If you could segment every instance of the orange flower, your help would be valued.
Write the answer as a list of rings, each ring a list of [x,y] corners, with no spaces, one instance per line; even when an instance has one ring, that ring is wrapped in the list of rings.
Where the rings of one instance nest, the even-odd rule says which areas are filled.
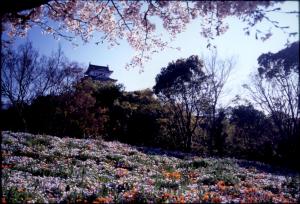
[[[131,191],[135,193],[139,191],[135,188],[137,187],[133,187]]]
[[[224,181],[219,181],[217,184],[218,188],[223,191],[226,189],[226,186]]]
[[[111,198],[99,197],[94,200],[96,201],[93,201],[93,204],[105,203],[109,203],[113,201],[112,200]]]
[[[166,172],[163,172],[163,175],[167,178],[171,177],[170,176],[170,173]]]
[[[209,200],[210,194],[209,192],[206,192],[203,197],[202,200],[207,201]]]
[[[5,197],[2,197],[1,202],[1,203],[6,204],[7,203]]]
[[[172,177],[177,180],[178,180],[182,177],[181,176],[180,172],[173,172]]]
[[[181,173],[179,172],[173,172],[171,173],[167,172],[163,172],[163,174],[166,178],[178,180],[181,178]]]
[[[84,203],[84,204],[88,203],[87,200],[83,200],[79,198],[79,199],[76,200],[76,203]]]
[[[131,190],[126,192],[122,195],[127,199],[133,199],[135,196],[137,192],[137,190]]]
[[[178,196],[180,197],[176,199],[176,202],[181,203],[185,203],[184,196],[182,195],[180,196]]]

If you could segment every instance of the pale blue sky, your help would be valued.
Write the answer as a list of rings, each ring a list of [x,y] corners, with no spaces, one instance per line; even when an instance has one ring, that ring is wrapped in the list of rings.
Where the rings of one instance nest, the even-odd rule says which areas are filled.
[[[82,64],[87,68],[89,63],[100,65],[109,65],[110,69],[115,72],[110,76],[124,85],[127,91],[138,90],[148,88],[152,88],[155,82],[155,76],[159,73],[161,68],[167,66],[168,63],[179,58],[185,58],[191,55],[207,55],[210,53],[206,47],[208,41],[200,36],[199,19],[190,24],[184,33],[179,34],[175,40],[169,45],[175,47],[181,47],[180,51],[172,49],[168,49],[153,55],[151,60],[144,65],[144,70],[141,74],[139,68],[128,70],[125,69],[125,64],[129,62],[134,52],[125,41],[118,46],[108,49],[106,44],[95,45],[93,42],[80,46],[74,49],[70,43],[63,40],[58,41],[47,35],[42,35],[39,29],[35,28],[29,31],[28,38],[33,41],[34,47],[38,49],[41,54],[49,54],[57,49],[59,43],[60,43],[67,57]],[[254,35],[246,36],[243,31],[244,24],[236,18],[227,19],[230,27],[227,33],[217,38],[214,42],[217,47],[218,53],[220,57],[225,58],[233,56],[237,58],[236,66],[233,71],[226,86],[226,90],[232,90],[224,98],[224,105],[237,94],[243,95],[244,91],[241,85],[248,82],[249,74],[256,70],[257,63],[257,59],[262,53],[271,52],[276,52],[285,47],[287,36],[277,29],[272,28],[273,36],[268,40],[264,42],[255,39]],[[299,31],[299,20],[296,15],[275,13],[269,16],[274,20],[279,21],[281,26],[291,26],[290,31]],[[276,5],[288,11],[300,9],[297,1],[291,1]],[[258,28],[265,30],[272,26],[266,23],[259,23]],[[291,42],[299,39],[299,34],[295,38],[291,38]],[[17,44],[23,41],[18,39]]]

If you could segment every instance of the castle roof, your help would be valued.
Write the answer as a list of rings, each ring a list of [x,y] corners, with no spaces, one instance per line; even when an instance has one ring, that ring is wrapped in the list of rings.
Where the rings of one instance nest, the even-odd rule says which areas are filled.
[[[89,66],[86,72],[84,73],[88,75],[90,73],[88,72],[94,71],[98,71],[110,73],[114,72],[108,69],[110,68],[107,66],[102,66],[89,64]]]

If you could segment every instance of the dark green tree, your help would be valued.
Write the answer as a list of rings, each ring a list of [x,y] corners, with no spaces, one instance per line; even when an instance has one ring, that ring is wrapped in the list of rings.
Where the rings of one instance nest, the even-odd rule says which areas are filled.
[[[297,112],[298,116],[300,115],[299,110],[300,112],[300,80],[299,73],[300,75],[299,64],[299,41],[296,41],[284,49],[283,49],[276,53],[270,53],[262,54],[258,59],[259,66],[258,70],[260,77],[270,80],[278,78],[288,77],[292,77],[293,73],[297,75],[298,80],[297,84],[295,84],[298,91],[298,97],[298,105],[297,109],[298,113]],[[286,85],[279,81],[282,85],[282,86],[286,86]],[[291,113],[294,114],[296,113]]]
[[[163,103],[164,107],[172,115],[173,120],[170,122],[177,135],[181,136],[183,140],[183,145],[186,151],[191,151],[192,141],[200,117],[203,117],[205,112],[209,105],[209,98],[207,93],[208,89],[206,81],[207,78],[202,70],[203,66],[203,61],[196,56],[191,56],[186,59],[180,59],[170,63],[167,67],[163,68],[156,78],[156,84],[153,88],[156,94]]]
[[[271,116],[279,131],[282,137],[289,137],[293,135],[297,135],[297,131],[299,131],[300,103],[299,59],[299,42],[294,42],[294,43],[276,53],[272,53],[262,54],[258,59],[259,66],[258,71],[253,80],[253,87],[246,86],[250,91],[252,97],[262,109],[266,111]]]
[[[280,137],[280,141],[278,141],[278,154],[283,162],[289,162],[291,165],[293,160],[297,160],[297,155],[299,154],[300,138],[300,130],[299,132],[300,124],[300,90],[299,67],[299,42],[295,42],[276,53],[272,53],[262,54],[258,59],[259,66],[258,68],[258,72],[254,77],[252,87],[246,86],[250,92],[254,100],[271,118],[277,130]]]

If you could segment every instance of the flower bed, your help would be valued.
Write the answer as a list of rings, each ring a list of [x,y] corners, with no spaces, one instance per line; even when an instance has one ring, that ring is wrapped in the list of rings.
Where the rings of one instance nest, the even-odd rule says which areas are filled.
[[[143,202],[174,202],[178,203],[193,202],[214,202],[255,203],[259,202],[292,203],[299,201],[299,184],[300,186],[299,175],[293,174],[273,174],[254,167],[239,166],[238,160],[232,159],[203,158],[190,155],[183,157],[168,156],[155,150],[155,154],[145,153],[136,147],[116,142],[109,142],[87,139],[60,138],[52,136],[21,133],[3,132],[2,154],[4,158],[2,168],[3,175],[2,184],[4,195],[1,202],[24,202],[55,203],[76,202],[80,203]]]

